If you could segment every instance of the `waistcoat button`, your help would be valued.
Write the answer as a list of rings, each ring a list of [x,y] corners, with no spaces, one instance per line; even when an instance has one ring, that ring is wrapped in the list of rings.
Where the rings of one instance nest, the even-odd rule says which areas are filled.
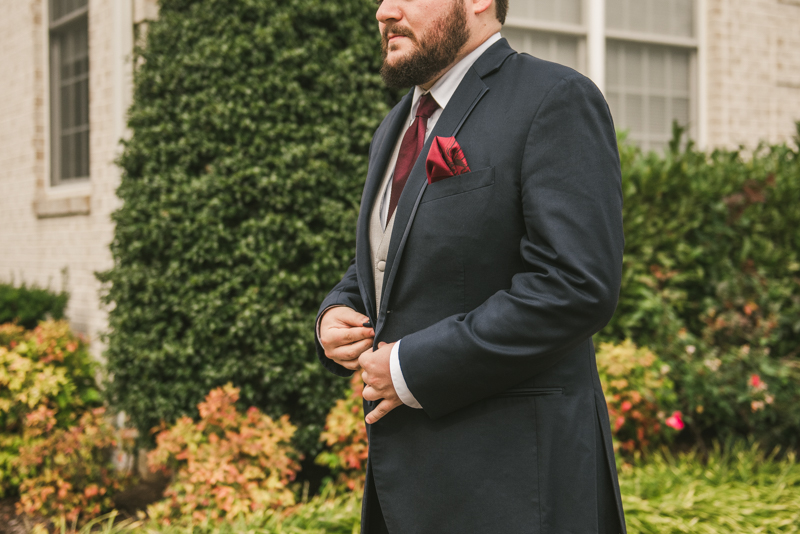
[[[386,264],[386,262],[382,260],[381,260],[377,262],[377,267],[379,271],[384,272]]]

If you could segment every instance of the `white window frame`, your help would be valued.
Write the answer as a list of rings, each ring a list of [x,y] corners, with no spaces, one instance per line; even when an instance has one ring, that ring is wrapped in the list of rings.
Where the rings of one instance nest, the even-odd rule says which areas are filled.
[[[84,176],[65,179],[61,178],[61,126],[60,62],[59,51],[53,41],[53,35],[81,18],[85,18],[88,32],[89,16],[89,2],[84,6],[57,20],[51,20],[51,0],[45,0],[47,50],[48,64],[47,73],[48,78],[47,119],[49,158],[47,188],[63,190],[77,188],[83,188],[90,179],[91,171],[91,133],[89,134],[88,155],[88,174]],[[87,75],[91,76],[91,64]],[[90,97],[87,102],[88,107],[90,103]]]
[[[608,39],[627,42],[683,48],[690,51],[690,116],[689,135],[696,140],[701,148],[707,145],[707,111],[706,48],[706,0],[695,0],[694,37],[683,37],[610,29],[606,28],[606,0],[583,0],[583,24],[571,24],[533,20],[509,16],[506,21],[506,27],[531,30],[547,33],[567,35],[579,38],[579,56],[585,59],[585,74],[605,93],[606,87],[606,52]],[[585,47],[584,51],[580,50],[581,45]],[[511,0],[521,2],[527,0]]]

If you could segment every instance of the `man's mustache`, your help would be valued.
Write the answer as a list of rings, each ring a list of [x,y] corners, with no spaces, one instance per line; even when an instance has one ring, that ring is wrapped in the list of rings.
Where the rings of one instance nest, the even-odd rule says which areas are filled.
[[[417,41],[413,31],[408,28],[400,26],[388,25],[383,29],[382,35],[382,43],[384,47],[388,47],[389,38],[389,34],[392,34],[392,36],[401,36],[409,38],[413,42]]]

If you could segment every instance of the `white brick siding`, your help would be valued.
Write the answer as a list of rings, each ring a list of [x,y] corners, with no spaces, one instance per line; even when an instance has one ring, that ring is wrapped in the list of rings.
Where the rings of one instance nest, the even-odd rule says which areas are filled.
[[[789,141],[796,132],[794,122],[800,120],[800,0],[706,0],[708,12],[707,44],[708,114],[708,141],[711,146],[735,147],[739,145],[752,146],[760,140],[771,142]]]

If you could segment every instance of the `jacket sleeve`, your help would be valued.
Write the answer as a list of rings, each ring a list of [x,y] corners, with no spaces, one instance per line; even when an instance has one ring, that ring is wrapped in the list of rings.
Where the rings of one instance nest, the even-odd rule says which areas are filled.
[[[551,367],[564,354],[599,331],[612,317],[619,295],[623,246],[620,164],[615,131],[608,107],[599,90],[586,78],[574,73],[552,87],[533,117],[520,163],[520,193],[526,231],[519,248],[526,269],[513,277],[511,287],[495,294],[469,313],[452,316],[401,339],[399,361],[409,389],[430,417],[438,418],[481,399],[503,391]]]
[[[343,306],[347,306],[358,312],[366,315],[366,310],[359,289],[357,280],[355,259],[353,259],[341,281],[337,284],[327,296],[320,307],[315,323],[317,325],[322,315],[329,307]],[[317,335],[317,329],[315,325],[315,344],[318,357],[323,366],[330,371],[339,376],[348,377],[354,373],[326,357]]]

